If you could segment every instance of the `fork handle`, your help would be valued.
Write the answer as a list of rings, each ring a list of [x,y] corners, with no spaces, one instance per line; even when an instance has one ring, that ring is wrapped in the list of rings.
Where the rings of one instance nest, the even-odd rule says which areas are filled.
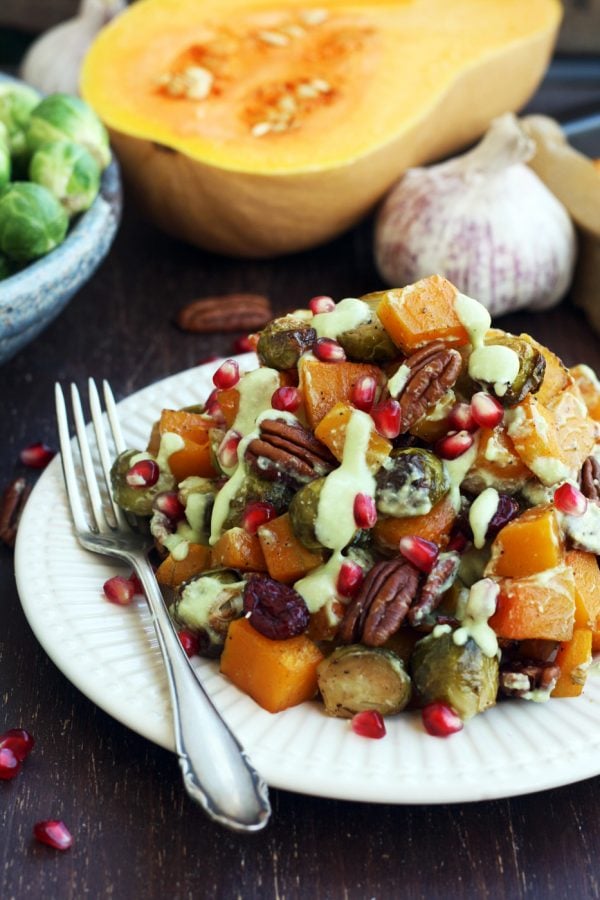
[[[172,706],[176,748],[186,792],[201,805],[210,818],[238,832],[251,832],[259,830],[266,825],[271,812],[267,785],[252,766],[246,754],[208,697],[179,641],[152,569],[146,559],[133,556],[131,562],[143,586],[164,660]]]

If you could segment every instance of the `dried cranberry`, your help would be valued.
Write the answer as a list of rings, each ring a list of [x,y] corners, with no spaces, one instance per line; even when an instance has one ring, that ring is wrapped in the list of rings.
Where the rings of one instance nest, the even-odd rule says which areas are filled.
[[[496,536],[499,531],[514,518],[519,514],[519,503],[512,497],[505,494],[499,494],[499,502],[495,513],[488,525],[485,538],[490,539]]]
[[[260,633],[269,638],[276,640],[287,639],[302,634],[308,626],[310,617],[306,603],[299,593],[292,588],[269,578],[253,578],[246,585],[244,592],[244,610],[250,614],[249,619],[251,625]]]

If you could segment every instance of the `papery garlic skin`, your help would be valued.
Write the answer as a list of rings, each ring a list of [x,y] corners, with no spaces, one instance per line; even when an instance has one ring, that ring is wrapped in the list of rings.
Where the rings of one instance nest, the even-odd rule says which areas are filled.
[[[403,286],[433,274],[442,274],[464,293],[477,298],[495,316],[521,308],[545,309],[554,305],[564,296],[571,282],[576,253],[575,231],[567,211],[524,162],[533,154],[533,144],[521,130],[514,116],[508,114],[495,120],[482,142],[467,154],[436,166],[408,170],[384,201],[377,218],[375,233],[375,259],[380,275],[390,285]]]
[[[48,30],[32,44],[24,58],[19,74],[23,80],[44,93],[61,93],[78,94],[80,71],[84,56],[100,29],[126,7],[126,0],[82,0],[77,16]]]

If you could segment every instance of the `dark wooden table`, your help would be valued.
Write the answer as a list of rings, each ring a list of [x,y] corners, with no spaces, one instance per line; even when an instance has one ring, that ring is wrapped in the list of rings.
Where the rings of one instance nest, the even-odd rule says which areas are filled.
[[[272,790],[273,819],[266,831],[248,838],[232,834],[209,822],[184,794],[175,758],[113,720],[82,695],[47,658],[27,625],[16,591],[11,550],[0,546],[0,728],[23,726],[35,734],[37,745],[22,775],[0,785],[0,897],[4,900],[27,898],[304,898],[532,898],[599,897],[600,778],[521,798],[451,806],[390,806],[334,801]],[[0,475],[3,484],[26,472],[18,462],[19,449],[37,440],[56,446],[51,390],[55,380],[83,382],[87,376],[110,379],[120,397],[196,363],[211,353],[229,354],[233,336],[196,337],[176,330],[171,321],[177,308],[197,296],[241,290],[268,294],[279,311],[301,305],[313,294],[356,295],[381,287],[372,262],[370,221],[316,251],[269,262],[245,262],[215,257],[167,238],[141,219],[126,196],[123,223],[108,259],[55,323],[0,371],[0,404],[4,438],[0,445]],[[600,370],[600,345],[581,314],[567,299],[559,308],[538,316],[518,314],[500,322],[505,329],[531,331],[571,363],[583,360]],[[530,108],[564,115],[600,102],[600,86],[594,78],[568,79],[560,65],[552,71]],[[34,842],[30,833],[35,820],[62,817],[76,837],[72,849],[63,855]]]

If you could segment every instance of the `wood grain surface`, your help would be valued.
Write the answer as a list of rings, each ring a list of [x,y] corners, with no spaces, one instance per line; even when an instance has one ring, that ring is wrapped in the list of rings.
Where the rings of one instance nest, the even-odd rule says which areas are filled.
[[[448,900],[535,898],[541,900],[600,897],[600,782],[598,778],[538,794],[499,801],[436,807],[373,805],[327,800],[272,790],[273,818],[266,831],[251,837],[237,836],[209,822],[183,793],[175,757],[138,736],[95,707],[61,674],[38,645],[23,615],[16,591],[11,550],[0,546],[0,728],[26,726],[36,736],[37,744],[20,777],[0,784],[0,896],[1,900],[105,898],[155,900],[194,898],[353,898]],[[120,397],[215,354],[230,353],[232,336],[196,336],[179,332],[171,323],[178,308],[196,297],[242,290],[267,294],[279,312],[299,306],[316,293],[354,296],[381,287],[372,262],[370,220],[331,244],[314,251],[270,262],[245,262],[216,257],[169,239],[142,221],[126,196],[124,220],[111,253],[91,281],[44,334],[0,370],[0,406],[4,434],[0,447],[0,476],[3,484],[26,472],[17,460],[20,448],[38,440],[56,445],[52,399],[53,382],[108,377]],[[567,299],[559,308],[540,315],[519,314],[499,321],[506,330],[529,331],[560,354],[568,365],[582,360],[600,370],[600,345],[581,314]],[[32,823],[43,818],[63,818],[75,836],[73,848],[62,854],[32,841]],[[547,110],[557,98],[557,86],[549,82],[537,96],[531,109]],[[561,84],[561,105],[577,107],[582,95]]]

